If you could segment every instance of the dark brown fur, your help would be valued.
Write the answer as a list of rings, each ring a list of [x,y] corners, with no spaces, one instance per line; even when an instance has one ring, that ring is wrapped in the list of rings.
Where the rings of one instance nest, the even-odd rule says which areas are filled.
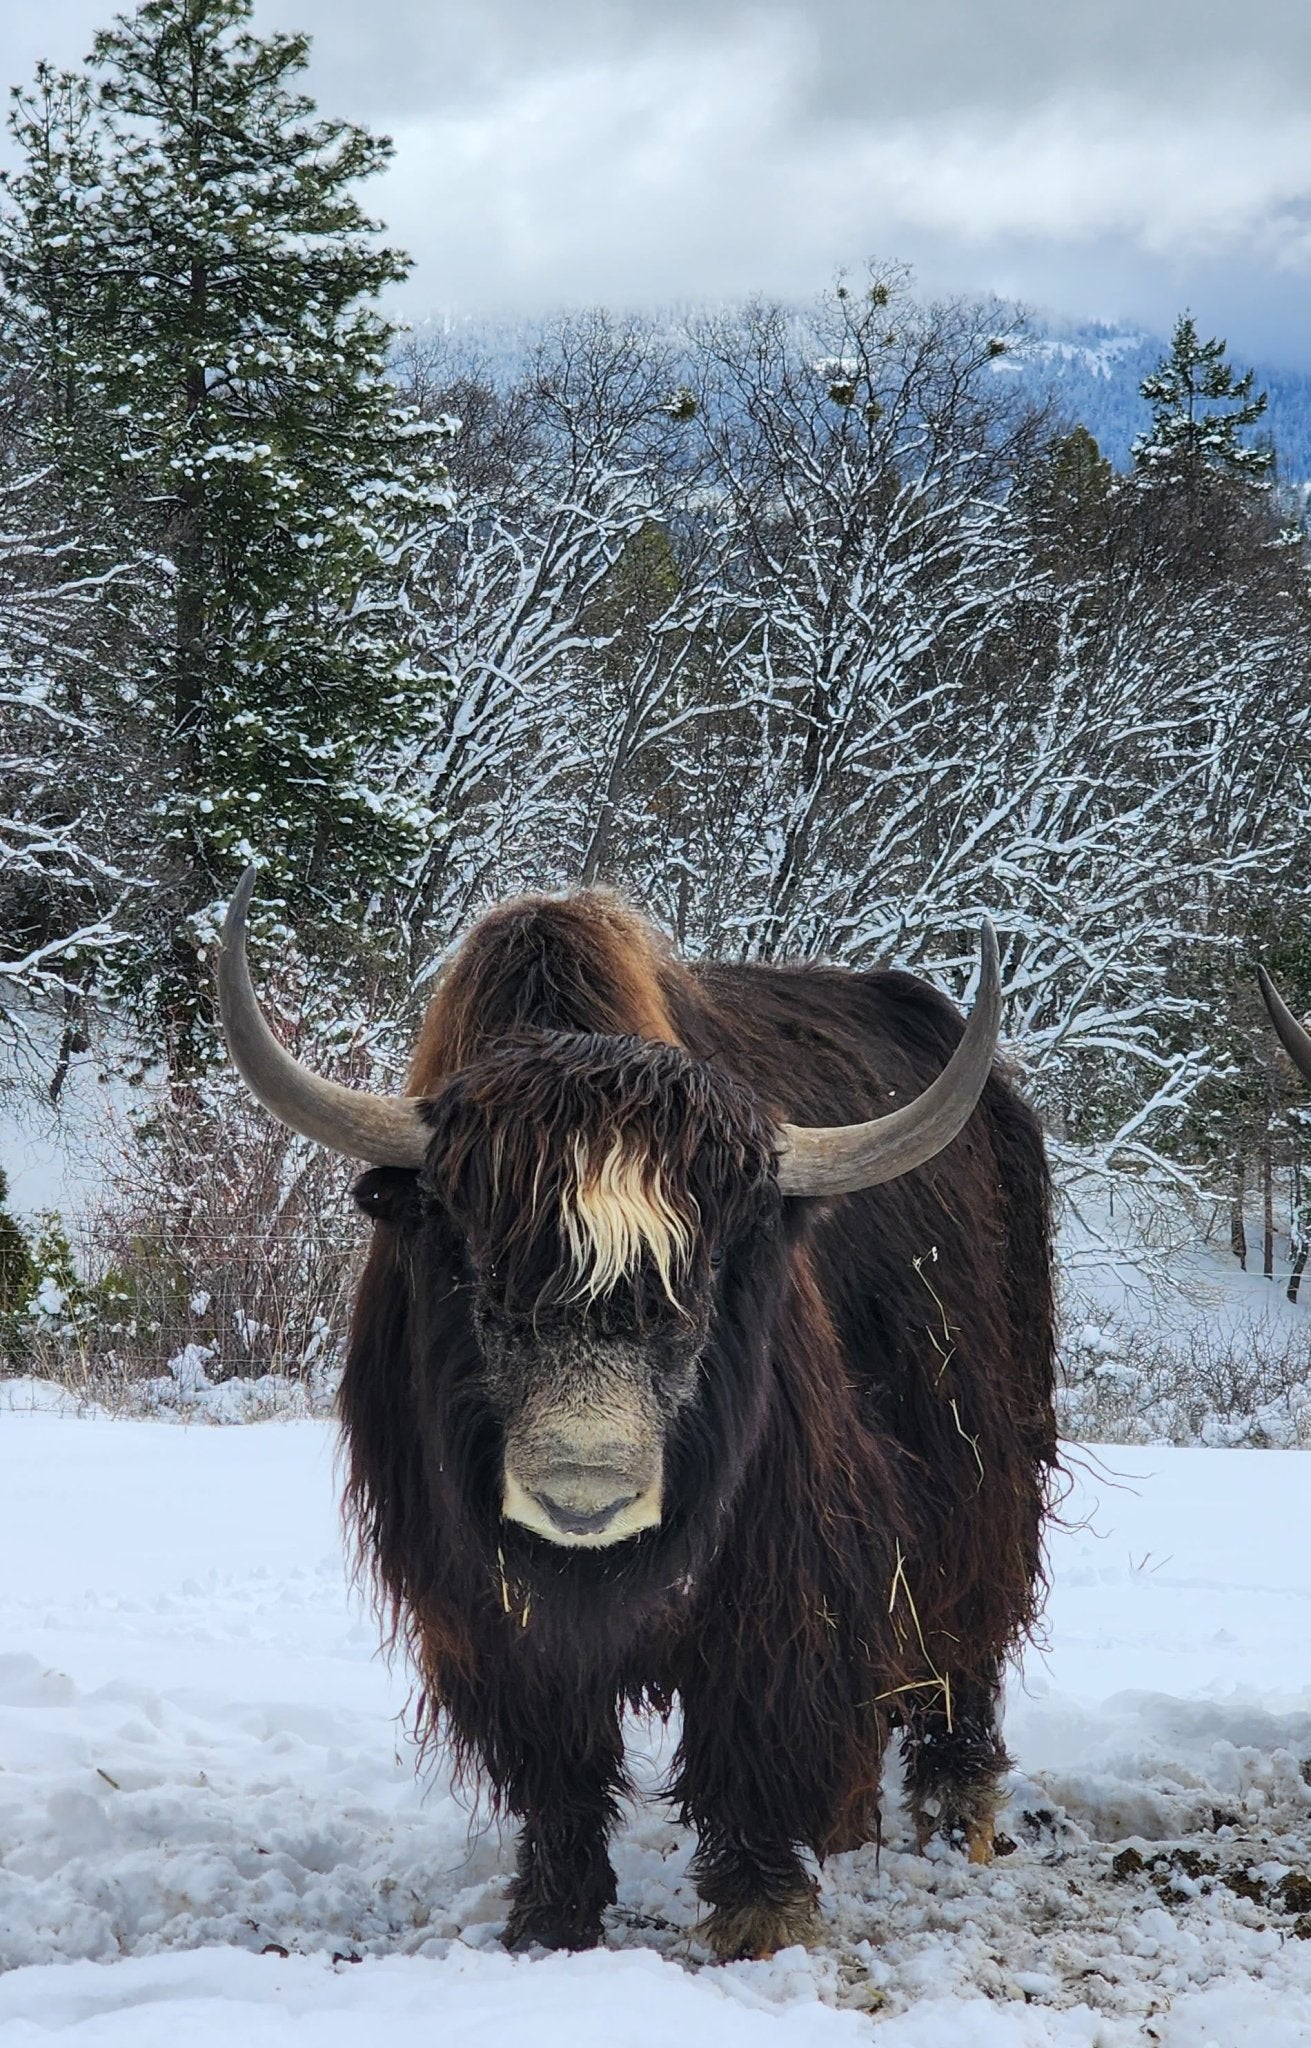
[[[700,1836],[697,1875],[720,1953],[755,1952],[803,1931],[813,1886],[799,1857],[871,1838],[887,1727],[906,1731],[910,1795],[920,1824],[975,1835],[988,1824],[1003,1754],[994,1717],[1001,1664],[1034,1620],[1042,1519],[1055,1461],[1048,1179],[1037,1121],[997,1073],[962,1136],[927,1167],[886,1186],[829,1203],[780,1200],[773,1176],[773,1122],[845,1122],[900,1106],[940,1073],[962,1029],[951,1004],[907,974],[679,963],[643,922],[605,895],[509,904],[469,934],[430,1009],[411,1074],[435,1134],[424,1172],[367,1174],[359,1198],[378,1223],[356,1314],[341,1404],[350,1453],[349,1497],[362,1550],[420,1669],[427,1716],[523,1826],[509,1937],[579,1945],[596,1939],[613,1887],[605,1840],[625,1787],[620,1720],[625,1704],[684,1709],[674,1795]],[[499,1519],[500,1436],[482,1338],[492,1314],[524,1327],[568,1315],[551,1178],[578,1125],[636,1131],[699,1229],[681,1323],[645,1276],[587,1313],[640,1330],[660,1371],[661,1347],[702,1346],[696,1400],[670,1421],[668,1495],[661,1528],[608,1550],[562,1551]]]

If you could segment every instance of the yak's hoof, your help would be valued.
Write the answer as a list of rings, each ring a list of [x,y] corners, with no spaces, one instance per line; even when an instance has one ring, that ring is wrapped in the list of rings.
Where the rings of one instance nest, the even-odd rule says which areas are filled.
[[[914,1815],[917,1846],[922,1855],[935,1835],[964,1851],[971,1865],[988,1865],[994,1860],[995,1823],[997,1796],[995,1787],[981,1787],[957,1796],[944,1810],[931,1814],[919,1806]]]
[[[990,1865],[994,1859],[995,1817],[990,1813],[975,1820],[965,1831],[965,1845],[969,1862],[975,1865]]]
[[[761,1899],[741,1906],[715,1908],[699,1931],[719,1961],[767,1959],[779,1950],[799,1944],[808,1946],[820,1933],[822,1925],[813,1885],[803,1894],[780,1903]]]
[[[502,1939],[505,1948],[513,1953],[537,1946],[550,1950],[585,1950],[597,1947],[603,1939],[603,1923],[599,1913],[593,1918],[583,1918],[571,1913],[564,1907],[553,1909],[540,1904],[529,1907],[512,1906]]]

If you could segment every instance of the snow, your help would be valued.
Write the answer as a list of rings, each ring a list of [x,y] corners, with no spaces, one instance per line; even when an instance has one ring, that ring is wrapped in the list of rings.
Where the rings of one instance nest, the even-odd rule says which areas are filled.
[[[670,2048],[671,2041],[708,2039],[711,2026],[718,2048],[799,2048],[808,2043],[856,2044],[867,2032],[855,2017],[811,2005],[765,2014],[676,1970],[647,1951],[523,1963],[467,1950],[440,1967],[404,1965],[398,1959],[334,1965],[328,1958],[272,1957],[212,1950],[163,1958],[147,1968],[129,1963],[116,1967],[113,2006],[104,1998],[103,1973],[86,1963],[55,1973],[20,1973],[36,1982],[36,1996],[22,2009],[34,2029],[22,2037],[0,2016],[0,2038],[39,2040],[44,2032],[77,2027],[77,2041],[89,2047],[172,2048],[181,2039],[191,2048],[229,2048],[235,2038],[254,2048],[313,2040],[316,2048],[352,2048],[372,2039],[384,2014],[389,2048],[432,2048],[433,2041],[475,2048],[498,2048],[530,2038],[542,2048],[596,2041],[612,2048]],[[8,2010],[0,1982],[0,2015]]]
[[[1210,1217],[1210,1242],[1198,1234],[1206,1218],[1197,1205],[1117,1198],[1112,1211],[1099,1189],[1089,1198],[1076,1186],[1060,1217],[1058,1264],[1063,1284],[1063,1420],[1069,1435],[1087,1438],[1101,1434],[1119,1441],[1301,1447],[1311,1446],[1311,1293],[1301,1287],[1297,1301],[1289,1301],[1290,1255],[1286,1215],[1275,1239],[1272,1278],[1263,1277],[1260,1217],[1246,1219],[1251,1262],[1246,1272],[1220,1243],[1217,1217]]]
[[[1311,2043],[1311,1940],[1298,1938],[1297,1879],[1311,1868],[1311,1566],[1304,1538],[1308,1463],[1299,1451],[1081,1450],[1053,1542],[1048,1640],[1009,1689],[1007,1731],[1017,1762],[1001,1824],[1015,1848],[983,1872],[951,1853],[915,1854],[893,1792],[883,1846],[832,1860],[824,1876],[825,1939],[762,1963],[712,1967],[698,1941],[686,1836],[654,1800],[641,1805],[615,1845],[620,1897],[600,1953],[511,1959],[498,1946],[510,1846],[437,1771],[424,1784],[404,1732],[407,1677],[378,1656],[376,1626],[349,1587],[342,1557],[332,1428],[309,1420],[224,1429],[70,1415],[32,1384],[0,1430],[0,1820],[0,2048],[71,2032],[87,2048],[246,2042],[249,2048],[391,2044],[532,2041],[544,2048],[737,2048],[868,2042],[883,2048],[1125,2047],[1151,2037],[1170,2048]],[[638,1783],[655,1790],[670,1736],[637,1727],[631,1736]]]

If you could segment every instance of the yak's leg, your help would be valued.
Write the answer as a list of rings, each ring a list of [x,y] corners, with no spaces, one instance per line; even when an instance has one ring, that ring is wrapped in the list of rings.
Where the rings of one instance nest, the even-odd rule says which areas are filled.
[[[596,1946],[602,1938],[604,1910],[616,1896],[615,1878],[606,1847],[609,1815],[577,1809],[563,1819],[530,1813],[525,1819],[518,1843],[516,1874],[510,1888],[510,1909],[504,1937],[506,1947],[516,1949],[538,1944],[545,1948],[578,1950]]]
[[[505,1945],[577,1949],[595,1946],[602,1937],[602,1913],[615,1900],[616,1886],[607,1843],[625,1787],[622,1732],[615,1704],[606,1701],[584,1722],[576,1711],[542,1715],[526,1745],[508,1791],[512,1809],[523,1816]]]
[[[992,1861],[996,1811],[1000,1801],[1000,1780],[1010,1763],[997,1723],[1000,1676],[994,1683],[953,1687],[951,1718],[938,1703],[916,1705],[907,1716],[904,1750],[906,1796],[921,1850],[934,1833],[964,1848],[971,1862],[982,1864]]]
[[[766,1957],[780,1948],[811,1940],[819,1929],[815,1881],[803,1860],[802,1849],[829,1843],[843,1803],[842,1762],[835,1757],[833,1738],[817,1710],[812,1728],[807,1709],[816,1703],[799,1687],[791,1692],[786,1726],[768,1712],[757,1687],[699,1684],[682,1688],[684,1726],[674,1790],[685,1820],[696,1827],[700,1842],[691,1868],[700,1897],[712,1910],[702,1932],[719,1959]]]
[[[589,1948],[601,1941],[604,1909],[616,1898],[607,1842],[625,1789],[622,1729],[613,1699],[507,1689],[496,1697],[481,1696],[472,1716],[458,1715],[461,1731],[481,1753],[483,1765],[502,1802],[522,1823],[504,1941],[507,1947]]]

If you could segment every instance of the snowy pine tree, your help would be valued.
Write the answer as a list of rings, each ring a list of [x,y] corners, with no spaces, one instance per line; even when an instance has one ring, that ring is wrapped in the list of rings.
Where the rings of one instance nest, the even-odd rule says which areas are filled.
[[[1152,409],[1152,426],[1136,437],[1131,450],[1138,469],[1191,476],[1204,467],[1256,483],[1267,477],[1275,457],[1272,448],[1246,446],[1238,437],[1265,415],[1267,394],[1253,392],[1253,371],[1237,375],[1226,359],[1226,342],[1222,339],[1200,340],[1193,317],[1185,313],[1176,322],[1170,353],[1142,383],[1139,390]],[[1231,401],[1226,407],[1209,403],[1221,400]]]
[[[150,841],[157,888],[135,955],[136,990],[165,1026],[175,1067],[193,1064],[204,1007],[202,955],[215,907],[246,860],[258,853],[272,869],[263,892],[326,922],[397,860],[413,825],[405,807],[371,776],[374,758],[410,721],[414,691],[396,629],[408,538],[439,516],[446,490],[436,452],[444,433],[399,408],[385,369],[393,330],[376,309],[377,294],[404,276],[408,259],[379,243],[354,189],[387,162],[391,144],[351,124],[322,118],[294,83],[308,60],[305,36],[250,34],[251,0],[151,0],[96,39],[86,76],[39,75],[35,92],[18,96],[11,124],[22,154],[0,236],[0,276],[27,316],[52,386],[76,395],[49,418],[65,480],[87,508],[112,506],[139,576],[139,713],[154,733],[161,774],[155,790],[139,792],[138,832]]]
[[[126,735],[120,616],[128,594],[106,522],[75,516],[50,453],[46,429],[53,397],[26,359],[24,326],[0,303],[0,1074],[41,1072],[51,1096],[56,1096],[85,1022],[85,996],[107,954],[121,942],[120,913],[136,887],[114,826],[128,787],[139,780]],[[57,1038],[36,1023],[53,1015],[61,1020]]]

